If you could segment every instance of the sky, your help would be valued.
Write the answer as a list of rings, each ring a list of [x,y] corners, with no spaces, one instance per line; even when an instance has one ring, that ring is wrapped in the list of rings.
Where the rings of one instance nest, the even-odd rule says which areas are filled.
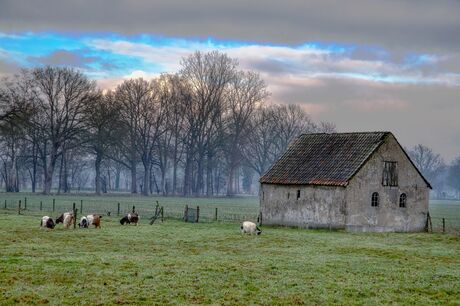
[[[112,88],[127,78],[139,77],[152,78],[164,72],[178,72],[181,59],[197,50],[206,51],[219,50],[238,60],[241,68],[258,71],[266,82],[271,93],[268,103],[299,103],[316,120],[334,122],[339,132],[391,130],[405,147],[411,147],[419,143],[429,146],[439,153],[449,162],[460,154],[460,1],[428,0],[349,0],[345,1],[333,0],[309,1],[305,0],[263,1],[172,0],[166,1],[131,0],[75,0],[71,1],[51,0],[0,0],[0,77],[15,74],[21,66],[29,68],[46,65],[72,66],[82,71],[104,88]]]

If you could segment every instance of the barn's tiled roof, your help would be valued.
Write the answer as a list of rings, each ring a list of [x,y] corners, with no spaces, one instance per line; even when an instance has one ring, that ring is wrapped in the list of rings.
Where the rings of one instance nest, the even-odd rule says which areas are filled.
[[[291,144],[288,149],[281,157],[260,179],[260,183],[287,184],[316,185],[346,186],[355,173],[361,168],[371,155],[384,141],[387,136],[391,132],[358,132],[356,133],[336,133],[328,134],[324,133],[314,134],[306,134],[302,135]]]

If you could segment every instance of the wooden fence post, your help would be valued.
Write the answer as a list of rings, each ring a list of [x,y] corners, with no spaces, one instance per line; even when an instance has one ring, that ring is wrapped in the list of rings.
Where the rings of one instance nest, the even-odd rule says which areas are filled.
[[[432,224],[431,217],[428,211],[427,215],[426,226],[425,230],[426,228],[426,232],[431,232],[432,234]]]
[[[24,210],[27,210],[27,197],[25,197],[24,200]]]
[[[445,218],[442,218],[442,230],[444,234],[445,232]]]
[[[218,219],[218,209],[216,206],[215,210],[215,214],[214,219],[216,222]]]
[[[120,204],[118,201],[117,206],[117,216],[121,215],[120,214]]]
[[[7,209],[7,201],[5,198],[4,205],[4,209]]]
[[[135,206],[133,205],[132,209],[132,213],[135,213]]]
[[[40,201],[40,211],[42,211],[42,201]]]
[[[20,216],[21,212],[21,200],[19,200],[18,207],[18,213]]]
[[[187,222],[188,222],[188,205],[185,205],[184,217],[184,221]]]
[[[165,221],[164,220],[164,208],[162,205],[161,210],[161,222]]]
[[[199,221],[199,206],[197,206],[196,217],[196,223],[200,222]]]
[[[52,210],[54,213],[55,209],[55,200],[53,197],[53,205]]]
[[[81,200],[80,203],[80,213],[83,213],[83,200]]]
[[[74,230],[76,227],[77,211],[75,201],[73,204],[73,211],[74,217],[73,224]]]

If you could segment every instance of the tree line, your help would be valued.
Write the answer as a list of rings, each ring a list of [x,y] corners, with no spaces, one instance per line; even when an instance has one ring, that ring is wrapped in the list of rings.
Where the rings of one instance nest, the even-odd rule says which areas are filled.
[[[460,199],[460,156],[456,158],[449,164],[446,163],[440,154],[436,153],[433,149],[421,144],[418,144],[409,149],[405,149],[408,153],[411,159],[420,171],[433,187],[433,191],[430,195],[434,198],[443,199]]]
[[[77,189],[92,188],[96,194],[117,190],[128,190],[133,193],[192,196],[233,195],[239,193],[255,193],[257,179],[280,155],[294,138],[303,133],[335,131],[335,125],[325,122],[315,123],[299,105],[282,105],[266,103],[270,94],[265,83],[257,72],[239,69],[237,61],[220,52],[197,52],[182,59],[179,72],[161,75],[149,81],[141,78],[125,80],[113,90],[102,91],[92,80],[74,68],[49,66],[23,70],[20,74],[3,80],[0,89],[0,150],[2,183],[6,191],[17,192],[21,187],[48,194],[53,191],[65,193]]]

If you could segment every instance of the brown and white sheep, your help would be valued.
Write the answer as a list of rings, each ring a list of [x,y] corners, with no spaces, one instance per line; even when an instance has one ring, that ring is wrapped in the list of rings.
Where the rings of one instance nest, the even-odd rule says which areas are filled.
[[[87,228],[92,225],[94,225],[96,229],[97,228],[101,228],[101,220],[102,216],[101,215],[93,214],[89,214],[91,215],[83,216],[80,220],[79,227]]]
[[[89,223],[88,226],[93,225],[96,227],[94,228],[101,228],[101,220],[102,216],[101,215],[93,214],[92,215],[88,215],[87,218]]]
[[[134,223],[137,227],[140,218],[138,213],[133,213],[131,212],[124,216],[120,221],[120,223],[121,225]]]
[[[74,220],[74,216],[72,212],[66,212],[62,214],[57,218],[56,219],[56,224],[61,223],[63,223],[64,227],[67,228],[68,228],[73,224]]]

